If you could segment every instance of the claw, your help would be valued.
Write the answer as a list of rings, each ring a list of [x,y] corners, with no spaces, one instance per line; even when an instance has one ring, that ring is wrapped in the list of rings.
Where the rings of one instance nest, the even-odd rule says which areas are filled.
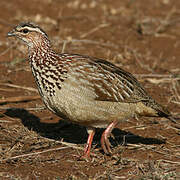
[[[109,139],[108,139],[111,134],[111,133],[114,128],[118,123],[118,121],[115,121],[111,123],[106,129],[103,133],[101,137],[101,145],[103,149],[106,154],[112,154],[111,147],[110,149],[111,143],[110,145]]]
[[[110,149],[111,144],[110,143],[106,132],[104,131],[101,137],[101,145],[103,149],[106,154],[111,154],[112,152],[111,151],[111,147]]]

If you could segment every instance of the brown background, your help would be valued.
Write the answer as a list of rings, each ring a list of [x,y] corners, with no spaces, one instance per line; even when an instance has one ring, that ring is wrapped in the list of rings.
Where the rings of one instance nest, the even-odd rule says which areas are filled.
[[[113,156],[107,156],[102,153],[99,141],[102,130],[98,130],[95,137],[92,150],[94,154],[89,162],[77,160],[82,153],[87,139],[87,134],[84,127],[64,123],[57,117],[47,110],[40,108],[44,105],[40,99],[36,99],[38,95],[27,58],[27,48],[14,39],[7,39],[6,34],[15,25],[22,21],[32,21],[40,25],[48,34],[55,49],[59,52],[79,53],[106,59],[113,62],[118,66],[134,74],[156,100],[168,108],[174,116],[179,116],[180,98],[180,1],[174,0],[124,0],[120,1],[102,0],[46,0],[42,1],[38,0],[25,1],[21,0],[0,0],[0,7],[0,122],[0,179],[126,179],[180,179],[180,126],[174,124],[163,118],[146,118],[132,119],[127,123],[121,124],[119,129],[114,130],[115,140],[111,140],[113,147]],[[26,102],[19,102],[19,97],[23,99],[27,97],[31,100]]]

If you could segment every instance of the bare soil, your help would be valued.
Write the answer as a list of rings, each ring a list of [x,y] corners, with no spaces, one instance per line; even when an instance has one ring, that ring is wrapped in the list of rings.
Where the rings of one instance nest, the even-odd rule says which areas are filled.
[[[42,1],[38,0],[25,1],[21,0],[0,0],[0,7],[0,179],[92,179],[96,180],[107,179],[180,179],[180,125],[171,122],[164,118],[146,118],[130,119],[128,123],[124,123],[112,132],[116,139],[111,139],[113,156],[104,155],[100,146],[100,139],[103,129],[98,129],[93,143],[92,154],[90,161],[84,161],[77,158],[82,154],[87,138],[87,134],[84,127],[63,122],[60,118],[54,115],[45,108],[38,94],[27,59],[27,48],[15,39],[7,39],[6,34],[15,25],[22,21],[32,21],[40,25],[48,34],[55,49],[59,52],[79,53],[106,59],[114,63],[118,66],[134,74],[145,87],[151,96],[170,110],[175,117],[180,116],[180,1],[174,0],[138,0],[115,1],[107,0],[46,0]]]

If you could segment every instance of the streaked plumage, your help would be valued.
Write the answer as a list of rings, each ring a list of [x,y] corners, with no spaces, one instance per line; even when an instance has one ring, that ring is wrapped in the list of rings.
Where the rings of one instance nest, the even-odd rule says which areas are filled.
[[[92,140],[95,132],[95,128],[107,128],[104,132],[101,139],[101,143],[105,153],[109,153],[111,152],[108,138],[113,128],[121,122],[127,120],[132,117],[139,116],[155,116],[170,117],[170,113],[162,106],[157,103],[149,96],[141,85],[134,76],[120,68],[105,60],[87,56],[75,54],[57,54],[51,47],[51,45],[47,35],[40,27],[32,23],[21,23],[8,33],[9,36],[14,36],[22,40],[28,45],[29,51],[29,60],[34,77],[40,94],[46,106],[54,113],[68,121],[86,126],[89,134],[89,136],[85,150],[85,155],[89,156]]]

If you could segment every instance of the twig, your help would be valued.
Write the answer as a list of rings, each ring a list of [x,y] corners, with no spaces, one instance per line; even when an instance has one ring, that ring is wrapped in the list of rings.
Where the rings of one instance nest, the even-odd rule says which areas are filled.
[[[0,85],[11,87],[16,88],[23,89],[35,92],[38,92],[38,90],[34,88],[30,87],[26,87],[13,84],[7,83],[0,83]]]
[[[44,106],[40,106],[42,107],[37,107],[27,108],[23,108],[24,110],[30,111],[34,111],[43,110],[47,108]],[[0,107],[0,110],[4,110],[15,109],[22,109],[22,108],[18,108],[6,107]]]
[[[22,96],[18,97],[11,97],[4,99],[0,99],[0,104],[14,103],[21,102],[30,101],[40,99],[40,96]]]
[[[63,44],[62,50],[61,53],[64,53],[65,51],[66,46],[68,42],[68,40],[65,40]]]
[[[31,153],[27,154],[23,154],[21,155],[15,156],[1,160],[0,161],[2,163],[7,161],[16,159],[25,157],[32,156],[48,152],[61,150],[65,149],[70,148],[76,149],[83,150],[83,148],[77,146],[76,144],[59,141],[51,140],[48,139],[49,141],[58,142],[61,144],[67,146],[65,147],[54,148],[38,152]],[[46,137],[45,139],[47,139]]]
[[[180,105],[180,102],[174,101],[170,101],[173,103]]]
[[[130,148],[128,149],[133,148],[143,148],[152,149],[156,147],[157,146],[152,145],[148,145],[138,144],[132,144],[128,143],[126,146]]]
[[[39,107],[29,108],[25,108],[25,110],[32,111],[43,110],[48,109],[44,106]]]
[[[84,148],[80,147],[76,144],[72,143],[64,142],[63,139],[60,141],[51,139],[44,137],[43,138],[43,139],[47,139],[48,141],[55,142],[59,144],[60,144],[70,147],[74,149],[84,150]]]
[[[100,25],[94,28],[86,33],[82,34],[80,37],[80,38],[84,38],[89,35],[97,31],[102,28],[109,26],[111,24],[100,24]]]
[[[60,141],[51,139],[44,137],[41,138],[44,139],[45,139],[51,142],[53,142],[67,146],[75,149],[84,150],[84,148],[80,147],[76,144],[72,143],[64,142],[63,139]]]
[[[61,144],[62,144],[75,149],[84,150],[84,148],[80,147],[79,148],[76,144],[64,142],[61,142]]]
[[[177,21],[173,21],[171,18],[173,14],[177,11],[176,8],[174,8],[170,11],[169,12],[163,21],[161,21],[161,24],[157,27],[156,32],[157,33],[161,33],[165,31],[167,27],[171,25],[172,24],[173,24],[179,21],[179,18],[178,21],[176,20]]]
[[[163,78],[159,79],[155,78],[146,78],[146,80],[150,82],[155,84],[166,83],[172,83],[172,80],[175,81],[180,80],[180,78],[176,78],[172,79],[172,78]]]
[[[122,129],[123,131],[125,130],[134,129],[132,128],[138,129],[143,128],[147,128],[147,126],[143,125],[137,125],[139,126],[135,126],[127,127]]]
[[[164,152],[153,149],[151,150],[153,151],[160,154],[170,157],[171,155],[171,157],[175,157],[179,159],[180,159],[180,156],[174,155],[169,154]]]
[[[0,160],[0,162],[3,162],[16,159],[25,157],[32,156],[45,153],[48,152],[61,150],[69,148],[70,147],[60,147],[58,148],[54,148],[42,151],[38,152],[31,153],[27,154],[23,154],[21,155],[15,156],[2,160]]]
[[[176,87],[177,83],[174,81],[172,81],[172,88],[174,91],[175,96],[176,100],[176,101],[180,101],[180,94],[179,96],[178,91]]]
[[[81,43],[94,44],[103,46],[108,47],[110,47],[119,48],[119,47],[113,44],[108,43],[104,43],[92,40],[86,39],[78,40],[80,39],[73,39],[68,41],[66,40],[64,40],[59,43],[64,43],[64,41],[68,42],[66,43],[71,43],[69,42],[73,43],[80,42]]]
[[[176,164],[180,165],[180,162],[171,161],[169,160],[162,159],[160,160],[156,160],[159,161],[163,161],[169,163]]]

